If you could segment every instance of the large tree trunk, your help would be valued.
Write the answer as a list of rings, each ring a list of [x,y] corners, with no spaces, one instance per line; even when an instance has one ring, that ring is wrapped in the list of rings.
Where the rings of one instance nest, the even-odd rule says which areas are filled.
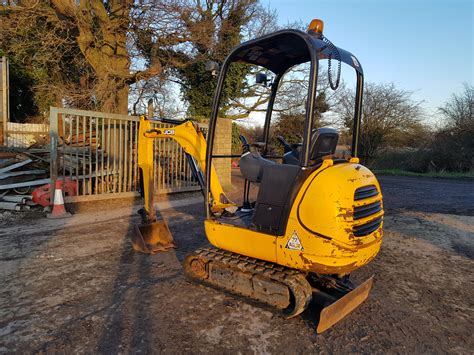
[[[74,19],[78,30],[77,42],[81,51],[96,74],[96,83],[94,93],[94,97],[101,111],[124,114],[128,114],[128,97],[129,85],[132,81],[132,76],[130,72],[130,60],[126,45],[126,37],[130,21],[130,10],[133,0],[109,0],[106,8],[103,1],[89,0],[80,0],[78,6],[69,0],[52,0],[53,7],[57,13]]]
[[[98,77],[98,83],[95,88],[96,96],[99,106],[100,110],[103,112],[126,114],[128,113],[128,103],[129,85],[124,83],[121,81],[117,82],[114,78],[106,77]]]
[[[79,30],[78,43],[82,51],[97,75],[96,97],[102,111],[124,114],[128,114],[128,96],[130,73],[130,61],[126,46],[126,33],[128,29],[131,1],[109,1],[110,8],[108,12],[101,1],[81,1],[79,8],[78,21]]]

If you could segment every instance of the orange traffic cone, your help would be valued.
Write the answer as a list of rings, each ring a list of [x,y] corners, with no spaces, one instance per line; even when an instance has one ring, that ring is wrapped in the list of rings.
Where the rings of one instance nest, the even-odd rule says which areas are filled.
[[[63,193],[61,187],[56,184],[53,207],[51,213],[47,214],[47,218],[62,218],[71,217],[71,214],[66,211],[64,204]]]

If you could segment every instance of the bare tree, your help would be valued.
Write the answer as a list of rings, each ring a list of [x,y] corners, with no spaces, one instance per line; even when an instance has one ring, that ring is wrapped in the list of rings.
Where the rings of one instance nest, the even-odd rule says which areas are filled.
[[[212,93],[213,83],[211,77],[203,75],[204,64],[208,59],[222,61],[233,47],[249,37],[257,36],[271,30],[275,23],[275,13],[261,6],[257,0],[228,1],[224,0],[144,0],[139,2],[131,0],[36,0],[19,0],[5,2],[1,7],[1,30],[0,47],[11,56],[16,56],[19,62],[29,62],[36,72],[42,72],[35,81],[36,92],[42,92],[45,100],[57,105],[62,103],[114,112],[127,113],[129,86],[143,93],[164,92],[156,87],[156,83],[165,83],[165,79],[180,83],[185,100],[197,107],[202,95]],[[239,90],[233,93],[228,90],[227,96],[238,96]],[[208,87],[201,85],[204,81],[210,83]],[[152,83],[146,83],[153,77]]]
[[[440,107],[439,110],[442,115],[448,119],[448,125],[461,126],[470,122],[474,121],[474,85],[467,83],[463,83],[464,91],[460,94],[453,94],[450,100],[445,103],[444,106]]]
[[[395,136],[403,134],[410,134],[419,124],[422,111],[420,102],[413,101],[411,97],[411,92],[396,87],[393,83],[384,84],[366,83],[364,90],[362,120],[360,130],[360,154],[368,163],[386,143]],[[335,110],[339,115],[346,127],[351,131],[353,121],[355,94],[352,90],[345,88],[340,91],[339,100]]]
[[[432,159],[432,164],[437,170],[460,171],[466,172],[471,171],[474,167],[474,88],[471,84],[465,83],[463,92],[459,94],[453,94],[450,99],[439,110],[447,120],[447,125],[435,132],[431,145]]]
[[[207,117],[210,109],[215,82],[204,70],[205,61],[212,60],[222,62],[231,49],[242,41],[276,30],[276,16],[274,11],[264,7],[256,0],[229,1],[225,0],[145,0],[138,2],[131,0],[94,1],[90,0],[18,0],[9,2],[1,7],[0,48],[30,69],[33,73],[36,97],[45,111],[50,104],[71,106],[123,113],[128,111],[129,93],[134,112],[143,111],[139,106],[152,97],[163,114],[173,114],[177,111],[169,97],[176,94],[169,82],[178,84],[185,102],[192,108],[191,112]],[[225,87],[222,114],[234,119],[245,118],[253,111],[263,110],[268,100],[268,90],[252,83],[255,67],[244,68],[240,67],[231,72],[231,83]],[[286,98],[286,104],[276,107],[276,111],[287,112],[295,109],[306,99],[299,93],[306,92],[305,77],[292,76],[282,87],[280,97]]]
[[[90,106],[95,106],[107,112],[127,113],[129,85],[156,75],[163,71],[159,60],[148,66],[142,71],[131,71],[131,59],[127,44],[134,0],[124,0],[95,1],[89,0],[73,1],[65,0],[12,1],[1,7],[1,47],[6,53],[17,57],[21,56],[20,60],[34,62],[35,70],[43,69],[47,77],[38,77],[37,90],[45,86],[56,96],[56,105],[66,101],[83,103],[87,99]]]
[[[131,110],[134,115],[138,115],[147,112],[147,104],[151,99],[153,102],[154,112],[155,116],[165,118],[181,118],[186,117],[186,109],[187,103],[179,100],[179,86],[172,82],[161,76],[159,76],[146,80],[139,81],[131,87],[130,94]]]
[[[190,114],[199,117],[208,117],[211,110],[212,98],[216,83],[216,79],[204,70],[207,61],[223,62],[232,49],[244,40],[261,35],[274,29],[276,13],[261,6],[258,0],[244,0],[236,1],[214,0],[205,1],[201,0],[165,1],[156,0],[145,3],[141,8],[139,19],[133,25],[137,53],[144,61],[152,63],[158,59],[169,68],[166,72],[168,80],[175,82],[180,85],[182,96],[188,102]],[[221,115],[228,115],[233,118],[246,117],[250,111],[265,102],[264,94],[256,86],[248,85],[246,79],[253,69],[249,66],[235,65],[228,71],[229,85],[225,85],[223,89]],[[148,7],[149,11],[143,11],[143,6]]]

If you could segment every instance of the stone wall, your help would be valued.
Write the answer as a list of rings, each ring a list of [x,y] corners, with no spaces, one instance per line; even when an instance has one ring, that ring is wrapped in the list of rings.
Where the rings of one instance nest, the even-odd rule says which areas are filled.
[[[213,155],[231,155],[232,133],[232,121],[229,119],[225,119],[219,118],[217,123],[214,141]],[[213,163],[215,167],[220,181],[222,186],[227,187],[231,185],[231,158],[214,158]]]

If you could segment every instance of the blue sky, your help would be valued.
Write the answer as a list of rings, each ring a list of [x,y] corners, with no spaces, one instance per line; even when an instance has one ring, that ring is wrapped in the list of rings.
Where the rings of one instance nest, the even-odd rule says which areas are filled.
[[[437,108],[450,98],[452,93],[462,91],[462,82],[474,83],[474,65],[473,45],[474,39],[474,0],[398,0],[272,0],[267,2],[270,7],[276,9],[280,26],[299,20],[308,24],[312,18],[320,18],[325,22],[324,34],[335,44],[354,53],[362,63],[366,81],[377,82],[394,82],[400,87],[414,92],[413,98],[419,101],[423,100],[428,115],[434,114]]]

